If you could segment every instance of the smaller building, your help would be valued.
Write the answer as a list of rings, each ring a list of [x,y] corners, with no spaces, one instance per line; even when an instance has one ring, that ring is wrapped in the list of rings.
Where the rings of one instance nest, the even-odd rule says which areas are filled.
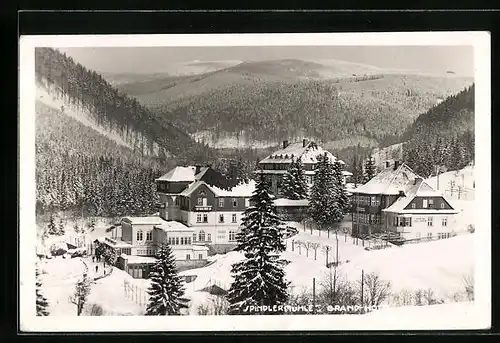
[[[278,199],[274,200],[274,204],[276,207],[277,213],[280,217],[281,220],[288,221],[293,221],[300,222],[308,217],[307,213],[309,206],[309,199],[294,200],[282,198]]]

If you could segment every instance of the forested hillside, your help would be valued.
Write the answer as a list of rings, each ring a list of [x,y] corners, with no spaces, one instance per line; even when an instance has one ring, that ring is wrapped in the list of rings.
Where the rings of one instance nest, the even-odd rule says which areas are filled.
[[[435,165],[445,166],[449,170],[457,170],[461,169],[474,160],[475,137],[474,124],[474,84],[459,93],[449,97],[444,101],[418,117],[415,122],[405,135],[408,140],[403,147],[404,160],[419,174],[426,177],[435,171]]]
[[[65,98],[67,105],[90,114],[95,123],[110,130],[119,132],[122,137],[134,150],[142,155],[154,155],[162,157],[183,155],[189,156],[191,149],[198,149],[202,148],[197,144],[185,133],[174,126],[163,116],[158,117],[155,113],[140,104],[137,100],[119,92],[116,88],[112,87],[103,77],[95,72],[87,69],[69,57],[52,48],[35,48],[35,60],[36,80],[38,84],[46,89],[52,96]]]
[[[215,146],[218,141],[235,137],[254,145],[273,137],[277,143],[285,138],[291,141],[305,137],[333,146],[339,142],[338,148],[345,148],[344,139],[355,136],[359,138],[352,146],[374,141],[383,146],[399,142],[402,135],[420,113],[424,112],[449,95],[459,92],[463,87],[471,84],[473,80],[451,76],[438,77],[418,75],[389,74],[353,75],[341,77],[325,78],[325,67],[315,63],[291,60],[244,63],[222,70],[191,77],[160,78],[143,82],[120,85],[120,89],[138,98],[141,103],[160,112],[178,127],[194,136],[202,132],[205,142]]]

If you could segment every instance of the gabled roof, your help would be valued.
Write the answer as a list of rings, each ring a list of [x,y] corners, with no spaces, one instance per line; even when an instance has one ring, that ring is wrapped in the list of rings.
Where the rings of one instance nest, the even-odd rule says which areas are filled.
[[[407,193],[408,191],[414,184],[415,179],[421,178],[403,162],[395,171],[393,168],[389,168],[382,171],[365,184],[358,187],[350,192],[352,193],[375,194],[398,195],[400,191]]]
[[[294,159],[300,158],[301,163],[317,163],[317,157],[326,153],[329,160],[332,161],[336,161],[337,158],[327,151],[320,147],[315,143],[311,141],[306,143],[305,148],[303,142],[291,143],[285,148],[277,151],[271,154],[264,159],[258,163],[291,163],[293,158]],[[344,164],[344,162],[339,160],[340,163]]]
[[[161,224],[165,222],[165,220],[164,220],[158,216],[151,216],[149,217],[124,217],[122,220],[129,222],[133,225],[157,225]]]
[[[190,196],[196,189],[202,185],[205,185],[215,196],[220,197],[251,197],[255,190],[256,184],[254,180],[251,180],[247,183],[243,182],[235,186],[229,190],[222,189],[218,187],[210,185],[203,181],[198,181],[194,182],[187,187],[184,191],[179,194],[181,196]]]
[[[195,175],[196,171],[196,167],[194,166],[183,167],[177,166],[164,175],[155,180],[160,181],[183,182],[192,182],[196,180]]]
[[[182,223],[175,221],[167,221],[159,225],[157,225],[154,227],[162,230],[166,232],[177,232],[190,231],[194,231],[194,229],[185,225]]]
[[[458,213],[459,211],[455,210],[451,204],[452,209],[435,209],[431,208],[427,209],[404,209],[417,197],[442,197],[444,198],[442,194],[434,189],[424,181],[420,179],[405,192],[405,196],[398,199],[390,206],[382,211],[388,212],[403,213],[428,213],[436,211],[439,213]]]

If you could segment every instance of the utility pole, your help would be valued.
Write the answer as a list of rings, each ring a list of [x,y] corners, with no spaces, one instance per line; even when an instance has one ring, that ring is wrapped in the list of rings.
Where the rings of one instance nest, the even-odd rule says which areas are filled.
[[[337,231],[335,231],[336,235],[336,265],[340,264],[339,263],[339,259],[338,244],[338,240]]]
[[[364,293],[363,287],[364,285],[364,271],[362,268],[361,279],[361,306],[363,311],[364,301],[363,297]]]
[[[326,246],[326,267],[328,267],[328,258],[330,247],[328,246]]]
[[[313,278],[313,295],[312,293],[313,299],[312,298],[313,305],[313,314],[315,314],[315,278]]]

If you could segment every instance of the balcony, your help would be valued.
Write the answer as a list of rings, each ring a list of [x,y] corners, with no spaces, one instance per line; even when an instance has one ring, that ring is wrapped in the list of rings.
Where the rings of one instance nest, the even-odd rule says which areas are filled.
[[[194,206],[195,211],[198,212],[205,212],[212,211],[212,206],[210,205],[202,206],[204,205],[198,205]]]

